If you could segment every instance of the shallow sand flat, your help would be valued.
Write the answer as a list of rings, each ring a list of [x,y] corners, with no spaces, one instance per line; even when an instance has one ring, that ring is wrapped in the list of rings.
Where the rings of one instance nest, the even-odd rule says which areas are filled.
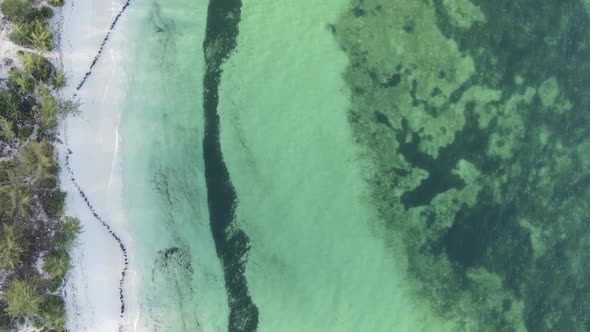
[[[16,45],[9,40],[9,24],[0,24],[0,80],[4,80],[8,78],[8,72],[11,66],[12,65],[5,65],[4,62],[8,59],[13,59],[13,65],[15,64],[17,57],[16,52],[22,48]],[[0,14],[0,19],[4,19],[1,13]]]
[[[250,293],[260,312],[259,331],[444,331],[451,325],[439,319],[430,311],[429,305],[416,299],[404,278],[407,262],[394,243],[385,243],[375,212],[369,202],[368,189],[361,175],[361,157],[355,145],[347,119],[349,107],[347,89],[341,76],[348,63],[331,34],[329,26],[346,7],[347,1],[332,0],[327,2],[244,1],[237,50],[224,67],[220,91],[221,142],[225,161],[238,196],[237,225],[249,235],[251,245],[245,272]]]

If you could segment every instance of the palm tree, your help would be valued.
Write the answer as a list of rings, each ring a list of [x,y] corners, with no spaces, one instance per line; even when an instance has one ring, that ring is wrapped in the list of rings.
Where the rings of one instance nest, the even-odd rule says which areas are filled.
[[[68,116],[78,116],[81,114],[80,109],[81,105],[79,101],[77,101],[69,99],[60,99],[58,105],[57,115],[58,115],[60,119],[62,119]]]
[[[0,137],[2,137],[7,140],[11,140],[15,138],[16,135],[12,129],[13,124],[9,121],[4,118],[4,117],[0,116]]]
[[[22,60],[25,71],[30,74],[34,73],[40,66],[43,60],[43,57],[37,54],[36,54],[29,52],[25,52],[20,55]]]
[[[45,258],[44,264],[42,268],[44,272],[48,273],[52,279],[61,281],[67,272],[69,264],[69,257],[68,253],[64,250],[50,252]]]
[[[12,189],[12,175],[13,177],[12,165],[6,162],[2,162],[0,165],[0,222],[4,221],[8,221],[12,216],[12,206],[10,205],[8,192]]]
[[[51,4],[53,6],[63,6],[64,2],[64,0],[48,0],[49,4]]]
[[[0,216],[12,218],[17,217],[25,218],[29,216],[29,212],[33,202],[33,198],[28,187],[23,184],[22,176],[16,173],[14,169],[10,169],[5,172],[6,179],[0,183],[0,197],[1,201],[0,206],[1,207]]]
[[[10,210],[12,214],[12,217],[18,217],[25,218],[29,217],[29,212],[33,203],[32,195],[26,187],[22,186],[10,186],[7,192],[8,197],[9,201]]]
[[[53,37],[47,26],[40,19],[35,19],[32,26],[32,30],[30,25],[14,24],[12,26],[13,30],[18,33],[21,38],[33,47],[33,49],[40,53],[46,52],[50,49],[52,37]]]
[[[42,82],[41,81],[38,85],[38,95],[40,100],[43,100],[49,97],[51,97],[50,91],[47,85]]]
[[[16,228],[14,225],[3,224],[3,231],[0,238],[0,268],[8,270],[14,270],[17,266],[23,254],[25,253],[27,244],[21,233]]]
[[[10,283],[5,293],[5,300],[7,301],[8,305],[6,309],[6,313],[13,318],[25,317],[32,318],[36,316],[42,301],[42,297],[39,293],[38,282],[34,279],[26,279],[22,280],[15,280]]]
[[[25,95],[31,93],[33,89],[34,83],[32,80],[26,77],[22,73],[18,73],[14,78],[14,83],[18,88],[20,93]]]
[[[57,117],[58,107],[57,100],[52,96],[48,96],[42,99],[39,105],[39,112],[41,119],[40,126],[45,129],[52,129],[56,127],[58,123],[57,122]]]
[[[19,168],[28,176],[33,177],[32,181],[38,181],[46,179],[51,176],[51,170],[54,165],[54,160],[53,162],[51,147],[47,141],[44,140],[40,142],[30,141],[20,149],[17,159],[19,164]]]
[[[30,37],[30,41],[34,49],[40,52],[44,52],[49,51],[52,35],[48,28],[37,18],[34,23],[34,27]]]
[[[64,317],[65,313],[63,300],[58,296],[52,295],[46,295],[43,301],[40,306],[40,317],[42,321],[45,328],[49,331],[63,331],[64,327]]]
[[[66,216],[65,221],[61,226],[60,230],[56,234],[54,241],[59,250],[69,250],[72,246],[74,242],[76,237],[81,231],[81,227],[79,219],[67,216]]]
[[[51,83],[54,89],[59,89],[64,87],[66,83],[66,79],[65,75],[63,71],[57,71],[52,77],[51,79]]]
[[[17,119],[20,113],[19,108],[19,103],[14,94],[7,90],[3,90],[5,91],[0,91],[0,109],[3,115],[7,118],[11,120]]]

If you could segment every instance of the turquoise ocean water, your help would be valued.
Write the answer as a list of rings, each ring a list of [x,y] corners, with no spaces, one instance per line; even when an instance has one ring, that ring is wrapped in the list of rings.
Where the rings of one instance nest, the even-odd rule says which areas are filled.
[[[140,329],[144,331],[584,331],[590,330],[589,272],[590,254],[589,176],[590,162],[590,98],[585,87],[590,83],[589,2],[577,0],[519,1],[455,0],[255,0],[135,0],[129,13],[128,78],[121,126],[125,207],[131,225],[136,261],[131,263],[139,273]]]
[[[134,59],[127,68],[129,79],[121,126],[122,135],[124,192],[126,197],[125,205],[136,246],[137,261],[133,262],[139,271],[141,314],[139,331],[195,331],[196,326],[205,331],[223,330],[227,323],[227,302],[221,269],[214,247],[210,229],[203,169],[203,156],[200,144],[203,135],[202,92],[203,53],[202,48],[206,16],[207,2],[177,0],[160,4],[149,1],[137,1],[129,12],[129,32],[132,37],[127,53]]]

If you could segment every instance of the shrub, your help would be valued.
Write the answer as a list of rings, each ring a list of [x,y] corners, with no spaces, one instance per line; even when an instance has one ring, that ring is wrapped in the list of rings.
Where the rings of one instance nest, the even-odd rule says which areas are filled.
[[[39,315],[41,319],[43,326],[49,331],[60,331],[60,332],[64,330],[64,319],[65,313],[64,308],[64,304],[63,300],[59,296],[51,295],[46,295],[44,297],[39,309],[40,309]]]
[[[3,231],[0,237],[0,268],[10,270],[14,270],[19,263],[22,256],[26,251],[27,244],[25,239],[15,226],[4,224],[3,227]]]
[[[24,140],[25,140],[30,137],[33,132],[33,127],[29,125],[26,125],[18,129],[18,135],[19,139]]]
[[[11,41],[18,45],[35,48],[41,51],[50,51],[53,38],[53,34],[51,32],[48,24],[44,23],[38,18],[31,22],[18,22],[12,25],[12,32],[9,37]]]
[[[53,6],[63,6],[64,2],[64,0],[48,0],[48,3]]]
[[[16,23],[12,25],[12,31],[10,35],[9,34],[9,39],[14,43],[21,46],[27,47],[31,47],[32,45],[31,41],[29,37],[33,31],[33,27],[30,23],[25,23],[19,22],[21,23]]]
[[[30,8],[29,12],[25,15],[23,20],[21,21],[29,23],[36,21],[35,20],[42,20],[46,19],[41,9],[34,8]],[[53,13],[54,12],[50,13],[53,14]]]
[[[23,280],[15,280],[10,283],[5,293],[5,298],[8,305],[5,312],[12,318],[20,318],[25,317],[32,318],[36,316],[38,312],[42,301],[42,297],[39,293],[38,283],[36,279],[27,279]]]
[[[0,115],[6,119],[10,121],[16,121],[19,117],[19,104],[17,96],[12,91],[6,90],[2,90],[4,91],[0,91]]]
[[[81,114],[80,112],[80,108],[81,104],[77,101],[72,100],[68,99],[60,99],[58,105],[58,115],[60,118],[64,118],[71,115],[73,116],[77,116]]]
[[[53,76],[51,78],[51,83],[54,89],[58,89],[63,88],[66,84],[66,79],[65,74],[61,71],[55,71]]]
[[[39,127],[37,131],[37,137],[38,139],[47,140],[51,140],[52,138],[50,134],[43,128]]]
[[[42,6],[39,11],[42,17],[46,19],[52,18],[54,14],[53,9],[47,6]]]
[[[39,113],[41,120],[40,125],[42,129],[46,130],[50,130],[56,128],[58,123],[57,120],[57,102],[55,98],[51,96],[48,96],[40,102],[39,107]]]
[[[36,329],[40,330],[43,326],[42,320],[39,318],[34,318],[32,321],[32,326]]]
[[[71,217],[66,216],[65,221],[61,226],[55,237],[54,241],[56,244],[58,249],[65,250],[69,250],[73,244],[77,235],[81,232],[81,227],[79,219]]]
[[[34,88],[35,84],[34,80],[30,77],[24,76],[26,75],[13,67],[9,72],[9,77],[8,84],[15,89],[22,95],[29,95],[33,93]]]
[[[47,288],[49,291],[50,292],[57,292],[62,284],[63,279],[59,279],[57,278],[55,279],[49,279],[47,283]]]
[[[52,193],[45,199],[43,203],[44,209],[48,216],[55,218],[63,215],[65,200],[66,193],[61,191],[57,191]]]
[[[6,312],[6,304],[4,303],[0,303],[0,331],[10,331],[12,330],[11,326],[12,321],[10,317]]]
[[[14,166],[14,164],[10,161],[9,161],[3,160],[5,161],[0,161],[0,182],[5,182],[9,180],[9,175],[12,170],[13,170]]]
[[[53,163],[49,166],[48,170],[49,174],[55,178],[58,176],[60,168],[58,163],[53,160]],[[48,146],[52,147],[51,145]],[[47,140],[46,138],[45,141]]]
[[[42,180],[53,175],[51,168],[55,163],[53,156],[53,147],[46,141],[42,140],[41,142],[31,141],[28,142],[19,149],[17,156],[18,166],[21,172],[29,176],[33,177],[35,182]]]
[[[15,138],[16,136],[13,130],[13,123],[0,116],[0,137],[6,140],[11,140]]]
[[[25,0],[5,0],[0,3],[0,9],[3,15],[9,20],[14,22],[25,21],[32,10],[32,9],[29,5],[29,1]]]
[[[79,220],[71,217],[65,217],[65,221],[61,225],[54,238],[55,248],[47,254],[42,270],[49,274],[50,278],[49,289],[52,291],[56,291],[61,284],[69,266],[69,256],[68,251],[73,244],[76,237],[81,230]]]
[[[53,34],[51,33],[49,25],[46,23],[42,23],[42,20],[37,19],[32,23],[33,27],[33,30],[30,36],[31,43],[34,48],[38,50],[44,51],[48,51],[51,49],[51,45],[53,38]]]
[[[30,52],[26,52],[19,56],[22,61],[25,72],[29,74],[38,80],[43,81],[48,81],[51,77],[53,71],[53,67],[49,61],[43,57],[37,54]]]
[[[38,182],[38,187],[51,190],[52,189],[57,189],[58,185],[57,180],[55,177],[48,177]]]
[[[48,273],[51,279],[57,281],[58,286],[67,272],[69,264],[69,256],[66,250],[58,250],[56,251],[52,251],[47,254],[45,258],[44,264],[42,268],[44,272]]]
[[[6,194],[8,197],[7,201],[8,205],[7,211],[10,211],[12,219],[13,218],[17,217],[22,218],[26,218],[30,217],[30,213],[33,202],[33,197],[29,186],[23,186],[21,183],[12,184],[6,187]]]

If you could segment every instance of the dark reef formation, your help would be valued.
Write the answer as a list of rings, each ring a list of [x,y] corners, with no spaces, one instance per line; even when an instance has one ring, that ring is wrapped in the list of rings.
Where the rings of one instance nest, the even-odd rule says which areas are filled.
[[[211,229],[217,252],[223,268],[230,312],[228,331],[255,331],[258,324],[258,310],[250,297],[244,272],[245,261],[249,248],[249,240],[247,235],[235,225],[235,217],[236,194],[226,166],[224,162],[219,139],[220,123],[217,107],[219,98],[218,91],[222,70],[222,66],[235,48],[241,9],[241,0],[211,0],[208,9],[206,33],[203,47],[205,55],[204,98],[203,104],[205,121],[205,130],[203,142],[203,149]]]
[[[365,175],[373,188],[373,199],[391,233],[383,236],[403,236],[410,262],[409,275],[416,280],[416,288],[440,315],[457,322],[458,331],[590,331],[590,272],[586,267],[590,262],[590,157],[590,92],[590,45],[586,38],[590,34],[589,3],[578,0],[499,0],[439,0],[407,1],[355,0],[351,9],[331,29],[351,61],[344,77],[350,86],[352,104],[349,117],[358,142],[365,147],[374,167]]]

